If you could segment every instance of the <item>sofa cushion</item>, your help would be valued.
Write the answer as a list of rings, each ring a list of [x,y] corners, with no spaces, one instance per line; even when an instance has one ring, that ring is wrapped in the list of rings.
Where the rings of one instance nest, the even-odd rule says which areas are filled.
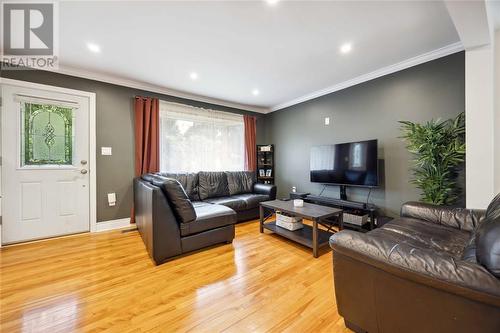
[[[406,202],[401,208],[401,217],[411,218],[439,224],[467,231],[472,231],[477,227],[484,215],[484,211],[461,208],[441,206],[419,202]]]
[[[229,191],[228,186],[227,177],[225,172],[199,172],[199,195],[201,200],[204,200],[210,198],[229,196]]]
[[[237,194],[246,193],[251,193],[253,190],[253,186],[256,180],[255,172],[247,171],[236,171],[234,172],[225,172],[227,177],[229,193],[232,196]]]
[[[195,222],[180,225],[181,236],[186,236],[229,225],[236,223],[236,212],[230,208],[222,205],[210,204],[200,205],[195,208],[196,214],[197,216]]]
[[[169,178],[177,179],[181,184],[189,197],[193,201],[200,200],[198,190],[198,173],[179,173],[160,172],[158,175]]]
[[[198,207],[209,205],[210,205],[212,204],[207,202],[201,201],[192,201],[193,207],[196,209]]]
[[[495,196],[495,197],[490,203],[487,208],[485,216],[488,217],[492,219],[496,219],[496,218],[500,217],[500,193]]]
[[[466,246],[463,251],[462,259],[467,261],[476,263],[478,262],[477,253],[477,249],[476,242],[477,232],[485,219],[489,221],[496,218],[500,217],[500,194],[498,194],[490,203],[487,208],[483,218],[479,222],[472,232],[469,240]]]
[[[482,222],[477,230],[475,239],[476,247],[476,256],[477,262],[484,266],[489,271],[498,278],[500,278],[500,215],[495,213],[493,214],[487,214],[485,219]]]
[[[187,223],[195,221],[196,217],[196,213],[194,208],[190,200],[179,181],[169,178],[159,176],[152,180],[153,185],[160,187],[170,203],[173,211],[175,215],[179,222],[183,223]]]
[[[392,233],[402,237],[398,237],[400,242],[404,242],[414,247],[421,248],[429,248],[452,256],[458,259],[462,256],[464,247],[465,247],[470,237],[469,232],[426,221],[409,218],[397,218],[386,224],[382,228],[378,228],[386,233]]]
[[[463,260],[474,263],[477,263],[476,247],[475,240],[476,235],[475,232],[473,232],[464,249],[461,258]]]
[[[225,197],[213,198],[205,200],[205,202],[213,204],[223,205],[237,211],[243,210],[247,208],[247,205],[245,201],[239,198],[238,198],[232,196],[228,197]]]
[[[239,194],[231,197],[232,198],[239,199],[243,200],[246,204],[246,209],[258,208],[260,202],[266,201],[270,200],[268,195],[256,194]]]

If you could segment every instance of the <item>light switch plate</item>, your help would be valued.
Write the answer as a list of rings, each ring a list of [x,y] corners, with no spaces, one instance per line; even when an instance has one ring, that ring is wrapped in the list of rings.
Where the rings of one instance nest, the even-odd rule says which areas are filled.
[[[101,147],[101,154],[104,155],[112,155],[112,147]]]
[[[330,117],[325,117],[324,122],[325,120],[325,125],[329,125],[330,123]]]
[[[116,193],[108,193],[108,202],[109,206],[115,206],[116,204]]]

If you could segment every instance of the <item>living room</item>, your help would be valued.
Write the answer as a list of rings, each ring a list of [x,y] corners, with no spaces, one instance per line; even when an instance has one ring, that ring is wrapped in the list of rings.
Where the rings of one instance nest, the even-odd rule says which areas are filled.
[[[209,1],[44,1],[38,2],[2,1],[1,102],[0,332],[146,331],[155,332],[283,332],[500,332],[500,174],[500,1],[289,1],[285,0]]]

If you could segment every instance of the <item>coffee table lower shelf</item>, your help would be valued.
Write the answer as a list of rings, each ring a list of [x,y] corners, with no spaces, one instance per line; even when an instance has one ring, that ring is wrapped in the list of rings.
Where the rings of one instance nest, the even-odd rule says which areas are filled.
[[[283,237],[293,241],[310,248],[313,248],[312,236],[313,228],[310,226],[304,224],[303,228],[295,231],[291,231],[281,227],[277,226],[275,222],[269,222],[263,224],[263,228],[271,231]],[[318,229],[318,249],[328,244],[330,237],[334,234],[324,230]]]

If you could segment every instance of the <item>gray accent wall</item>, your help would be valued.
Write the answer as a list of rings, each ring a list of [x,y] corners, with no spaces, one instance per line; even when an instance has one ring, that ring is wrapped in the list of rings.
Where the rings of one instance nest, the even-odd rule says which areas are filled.
[[[409,181],[412,177],[410,169],[410,155],[406,150],[404,142],[397,137],[401,135],[398,120],[406,120],[424,122],[433,119],[446,119],[455,117],[465,109],[465,54],[461,52],[423,64],[324,96],[266,115],[265,123],[266,131],[264,139],[275,144],[275,174],[279,197],[287,196],[293,185],[300,191],[318,195],[324,186],[309,182],[310,147],[314,145],[342,143],[352,141],[378,139],[379,147],[379,159],[383,159],[382,178],[382,186],[372,191],[370,201],[378,205],[387,215],[398,216],[401,204],[407,201],[419,199],[419,191]],[[349,200],[366,201],[369,190],[364,188],[347,188]],[[323,195],[338,198],[340,189],[336,186],[328,186]],[[324,126],[324,117],[330,117],[330,126]]]
[[[97,222],[126,218],[130,216],[133,197],[132,182],[134,175],[134,99],[135,95],[158,97],[163,100],[176,102],[201,107],[242,114],[251,114],[257,116],[257,143],[263,143],[263,115],[231,108],[188,100],[91,80],[44,71],[26,70],[18,70],[14,71],[1,71],[0,76],[7,78],[79,90],[96,93],[97,176]],[[115,192],[117,196],[117,206],[109,207],[107,201],[107,193]],[[100,156],[100,148],[104,147],[112,147],[113,156]]]

